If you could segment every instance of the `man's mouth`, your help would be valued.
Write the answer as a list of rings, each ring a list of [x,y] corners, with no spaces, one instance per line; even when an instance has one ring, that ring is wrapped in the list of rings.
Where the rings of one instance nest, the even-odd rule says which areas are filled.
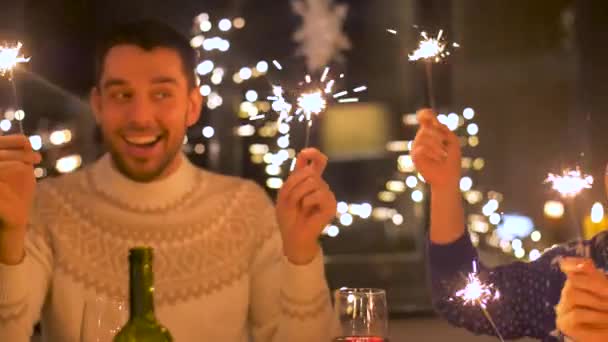
[[[135,147],[151,147],[161,140],[162,136],[163,135],[150,135],[142,136],[144,135],[139,135],[137,136],[123,136],[123,138],[127,144],[128,144]]]

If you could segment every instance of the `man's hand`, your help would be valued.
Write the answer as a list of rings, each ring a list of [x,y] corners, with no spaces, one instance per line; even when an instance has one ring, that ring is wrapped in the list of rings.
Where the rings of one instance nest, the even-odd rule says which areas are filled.
[[[15,264],[20,262],[23,256],[25,232],[34,196],[35,184],[33,165],[39,163],[41,159],[40,155],[33,151],[27,137],[20,135],[0,136],[0,263],[9,264]]]
[[[307,264],[313,260],[320,251],[318,238],[325,227],[335,218],[337,205],[335,197],[328,184],[321,178],[327,164],[327,157],[315,149],[305,149],[298,155],[295,170],[288,178],[279,192],[276,206],[278,222],[280,227],[283,241],[284,252],[289,261],[297,265]]]
[[[577,342],[593,342],[608,341],[608,279],[604,273],[596,268],[591,259],[577,258],[564,258],[560,263],[560,268],[567,275],[567,280],[561,294],[560,301],[556,308],[557,328],[563,333]]]

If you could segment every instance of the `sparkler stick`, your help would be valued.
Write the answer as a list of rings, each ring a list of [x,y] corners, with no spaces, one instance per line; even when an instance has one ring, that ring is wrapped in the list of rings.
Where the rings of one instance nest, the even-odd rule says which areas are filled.
[[[305,141],[304,148],[308,148],[310,144],[310,139],[312,124],[312,120],[311,120],[307,122],[306,127]]]
[[[18,99],[17,90],[15,82],[11,79],[10,84],[11,82],[12,95],[15,102],[15,105],[18,107],[19,100]],[[15,118],[17,120],[20,134],[24,134],[23,123],[22,124],[23,118],[24,117],[17,117],[17,111]]]
[[[431,108],[436,109],[436,105],[434,93],[433,89],[432,72],[432,65],[429,61],[425,61],[425,71],[427,82],[426,81],[427,88],[427,92],[429,100],[429,104]]]
[[[503,342],[505,341],[498,329],[492,318],[485,307],[481,307],[481,309],[484,315],[488,321],[491,325],[497,336],[501,342]]]

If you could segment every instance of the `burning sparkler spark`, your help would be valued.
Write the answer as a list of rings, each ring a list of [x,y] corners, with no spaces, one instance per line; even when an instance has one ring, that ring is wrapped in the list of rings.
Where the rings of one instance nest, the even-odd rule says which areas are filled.
[[[359,98],[341,98],[350,92],[346,90],[334,91],[336,80],[330,73],[330,68],[326,67],[323,71],[318,79],[314,78],[309,74],[306,74],[303,81],[299,82],[297,88],[285,90],[283,86],[276,84],[272,86],[272,95],[268,96],[266,100],[271,101],[271,110],[279,115],[276,121],[277,128],[290,123],[295,119],[306,124],[306,130],[304,148],[309,147],[313,117],[320,115],[326,110],[332,100],[339,103],[353,102],[357,102]],[[250,120],[268,119],[270,116],[266,113],[262,113],[258,115],[250,116]],[[362,85],[353,89],[352,92],[359,93],[367,90],[367,86]],[[283,67],[276,59],[271,62],[277,70],[282,71]],[[288,159],[286,158],[273,163],[273,165],[279,166]],[[293,158],[290,168],[290,172],[295,168],[296,158]],[[339,79],[344,78],[344,74],[340,74]],[[285,144],[279,144],[282,148],[286,148]]]
[[[438,63],[441,59],[449,54],[449,52],[445,51],[446,44],[441,40],[442,32],[444,31],[440,30],[436,38],[429,38],[426,32],[421,32],[421,36],[424,38],[419,42],[419,45],[417,49],[413,51],[413,53],[408,56],[410,61],[416,61],[421,59],[432,60]]]
[[[477,265],[475,261],[473,261],[473,272],[468,274],[466,287],[456,292],[456,296],[462,299],[463,303],[469,305],[474,305],[479,304],[484,309],[486,308],[489,301],[499,299],[500,297],[500,292],[491,285],[485,284],[478,278]]]
[[[418,48],[408,55],[410,61],[415,61],[422,60],[438,62],[444,58],[450,55],[450,51],[447,49],[448,45],[443,36],[443,30],[440,30],[436,37],[429,37],[426,31],[420,31],[421,40],[419,41]],[[394,35],[399,34],[395,29],[387,29],[387,32]],[[459,47],[459,43],[451,43],[451,47]]]
[[[19,55],[19,52],[22,46],[22,42],[18,42],[16,46],[12,47],[6,46],[0,46],[0,75],[4,76],[11,73],[14,69],[19,63],[27,63],[30,59]]]
[[[454,294],[461,299],[464,305],[478,305],[493,329],[499,339],[504,342],[504,340],[487,309],[487,304],[491,301],[500,299],[500,292],[492,285],[483,283],[480,278],[479,280],[476,260],[472,262],[473,270],[474,271],[468,274],[466,286]]]
[[[560,193],[564,197],[569,198],[576,197],[582,190],[591,188],[593,184],[593,177],[589,175],[585,175],[578,169],[574,170],[568,169],[562,170],[562,175],[558,175],[550,173],[545,181],[547,183],[551,183],[553,189]]]
[[[435,98],[433,88],[431,65],[434,61],[436,63],[451,54],[447,47],[448,45],[443,36],[443,30],[440,30],[436,37],[429,37],[427,33],[423,30],[420,34],[422,38],[419,42],[418,48],[408,55],[410,61],[416,61],[423,60],[425,63],[425,69],[427,81],[427,93],[429,104],[432,108],[436,108]],[[397,31],[392,29],[387,29],[387,32],[397,36]],[[451,46],[455,47],[459,47],[458,43],[452,43]]]
[[[309,74],[305,74],[304,81],[299,83],[300,88],[299,91],[286,93],[282,86],[278,85],[273,85],[273,95],[266,98],[272,102],[272,110],[279,114],[277,122],[279,124],[292,121],[295,116],[300,122],[306,121],[310,127],[313,115],[319,115],[324,112],[329,104],[330,95],[335,100],[348,94],[348,91],[342,90],[334,93],[334,86],[336,82],[330,75],[330,68],[326,67],[322,73],[318,81],[314,80]],[[340,103],[358,102],[359,98],[347,98],[336,101]],[[366,91],[367,87],[364,85],[352,89],[356,93]],[[277,61],[273,59],[273,64],[277,70],[283,70],[282,65]],[[263,118],[260,115],[253,118]],[[286,97],[293,99],[288,101]],[[344,75],[340,74],[340,79]]]
[[[327,105],[327,101],[323,95],[323,92],[319,90],[313,92],[301,94],[297,101],[298,103],[298,107],[302,109],[304,113],[317,115],[324,111]]]

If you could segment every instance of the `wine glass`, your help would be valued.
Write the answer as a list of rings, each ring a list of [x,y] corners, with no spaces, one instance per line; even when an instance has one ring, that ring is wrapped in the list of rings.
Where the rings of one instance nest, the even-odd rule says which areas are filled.
[[[101,296],[97,296],[85,301],[81,325],[80,342],[112,342],[114,337],[126,323],[128,319],[129,309],[128,304],[124,301]]]
[[[335,309],[340,325],[340,335],[334,337],[334,342],[388,342],[388,313],[386,297],[386,293],[384,289],[364,288],[342,288],[334,292],[335,305]]]

